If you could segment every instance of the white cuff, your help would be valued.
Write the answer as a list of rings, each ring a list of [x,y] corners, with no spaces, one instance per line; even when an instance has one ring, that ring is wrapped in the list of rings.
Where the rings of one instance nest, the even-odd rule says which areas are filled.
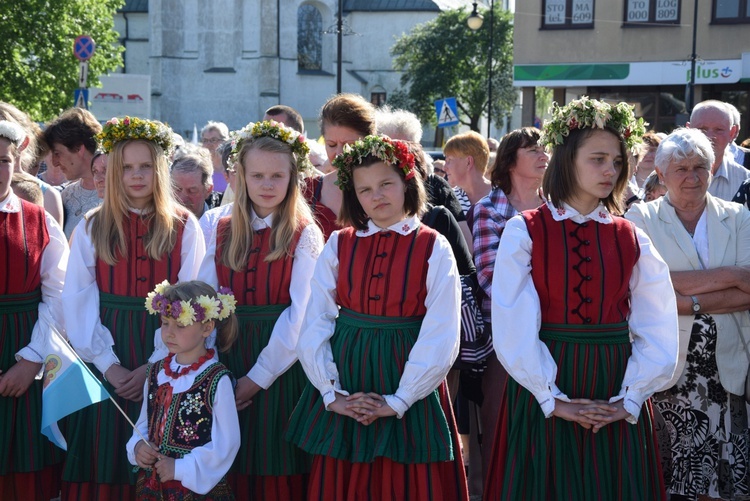
[[[570,402],[569,397],[562,392],[554,383],[548,383],[548,390],[541,393],[535,393],[534,396],[537,400],[546,418],[552,417],[555,407],[555,400],[561,400],[566,402]]]
[[[333,385],[328,385],[321,393],[323,400],[325,409],[328,410],[329,405],[335,401],[336,397],[336,393],[346,396],[350,396],[348,392],[334,387]]]
[[[15,358],[17,362],[22,359],[26,360],[30,362],[39,363],[44,363],[44,357],[41,352],[28,345],[27,346],[18,351],[15,355]]]
[[[175,459],[174,466],[174,480],[182,482],[185,476],[184,467],[185,459]]]
[[[94,358],[93,363],[103,376],[111,366],[116,364],[120,364],[120,362],[111,347],[110,347],[101,354]]]
[[[259,386],[266,390],[272,385],[275,379],[274,375],[269,372],[256,363],[247,374],[247,377],[251,379],[255,383]]]
[[[637,424],[640,412],[644,402],[642,396],[638,393],[634,391],[628,391],[623,395],[619,395],[610,399],[609,403],[614,403],[623,399],[623,408],[631,415],[625,419],[631,424]]]
[[[383,396],[388,406],[392,408],[396,413],[398,419],[401,419],[411,406],[397,394],[395,395],[385,395]]]

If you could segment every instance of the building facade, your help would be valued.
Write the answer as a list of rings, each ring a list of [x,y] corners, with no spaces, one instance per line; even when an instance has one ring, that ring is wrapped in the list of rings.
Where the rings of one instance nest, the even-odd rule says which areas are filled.
[[[534,88],[540,87],[552,88],[555,100],[562,104],[583,95],[615,102],[626,101],[636,106],[636,110],[655,130],[666,131],[684,123],[688,114],[691,68],[695,53],[694,103],[707,99],[717,99],[733,103],[742,112],[741,137],[748,136],[750,124],[750,0],[537,0],[517,3],[514,21],[514,83],[523,90],[523,124],[534,124]]]
[[[233,130],[251,121],[260,119],[267,107],[282,103],[300,111],[311,136],[318,133],[317,117],[322,104],[337,91],[337,24],[338,0],[172,0],[128,0],[116,17],[116,26],[125,49],[122,72],[131,75],[142,74],[150,76],[150,108],[152,117],[168,122],[176,131],[186,135],[209,120],[223,121]],[[390,94],[400,88],[400,74],[392,69],[390,49],[397,38],[418,24],[430,20],[439,13],[438,2],[426,0],[342,0],[343,15],[341,75],[341,91],[361,94],[378,105],[384,103]]]

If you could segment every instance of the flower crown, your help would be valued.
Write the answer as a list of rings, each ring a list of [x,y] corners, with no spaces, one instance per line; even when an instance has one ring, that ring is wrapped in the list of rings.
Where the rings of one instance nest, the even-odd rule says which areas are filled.
[[[116,117],[111,119],[104,125],[102,130],[96,137],[102,150],[106,153],[110,153],[113,149],[116,143],[127,140],[135,140],[139,139],[153,142],[160,146],[166,156],[170,155],[173,144],[172,129],[161,122],[126,116],[121,120]]]
[[[0,120],[0,137],[6,138],[12,142],[17,146],[15,147],[20,147],[24,142],[26,138],[26,134],[21,126],[13,122],[5,120]]]
[[[236,300],[230,289],[224,287],[220,287],[216,298],[205,295],[198,296],[190,301],[180,300],[171,301],[165,297],[164,293],[170,285],[166,280],[156,286],[154,290],[147,295],[145,302],[147,311],[152,314],[175,319],[179,325],[188,326],[196,322],[202,323],[213,320],[226,320],[236,309]]]
[[[230,133],[231,143],[232,149],[229,158],[230,165],[237,162],[237,157],[245,141],[265,137],[269,137],[280,141],[289,145],[297,158],[298,170],[303,171],[313,168],[308,156],[310,151],[305,136],[293,129],[281,123],[274,121],[261,121],[256,123],[251,122],[238,131],[234,131]]]
[[[572,129],[595,128],[603,129],[608,126],[616,130],[623,138],[627,147],[631,149],[641,143],[646,124],[642,118],[635,119],[634,107],[623,102],[613,106],[605,102],[584,96],[580,99],[575,100],[564,106],[560,107],[557,103],[553,103],[551,110],[552,118],[545,121],[541,135],[540,144],[547,146],[561,145]]]
[[[351,188],[352,170],[354,166],[361,165],[364,159],[369,156],[374,156],[385,163],[396,166],[402,170],[407,181],[415,176],[415,156],[409,152],[408,147],[403,141],[391,139],[387,136],[380,136],[368,135],[364,139],[358,140],[351,144],[344,145],[342,153],[336,156],[332,163],[337,169],[337,179],[335,183],[342,191]]]

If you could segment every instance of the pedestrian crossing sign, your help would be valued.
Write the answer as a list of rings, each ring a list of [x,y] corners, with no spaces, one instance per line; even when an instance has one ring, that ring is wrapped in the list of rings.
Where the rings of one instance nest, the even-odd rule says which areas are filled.
[[[459,124],[456,99],[453,96],[448,98],[442,99],[435,102],[438,125],[440,127],[445,127]]]
[[[75,90],[74,95],[74,107],[76,107],[84,109],[88,109],[88,88],[80,88]]]

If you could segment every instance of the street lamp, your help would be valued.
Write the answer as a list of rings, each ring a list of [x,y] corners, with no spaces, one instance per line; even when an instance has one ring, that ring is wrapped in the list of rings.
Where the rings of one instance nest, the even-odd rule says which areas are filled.
[[[478,13],[477,6],[477,2],[473,2],[473,10],[471,14],[467,20],[467,23],[470,29],[474,31],[480,29],[483,23],[483,16]]]
[[[487,69],[488,73],[488,122],[487,137],[491,138],[492,108],[492,73],[493,51],[494,8],[494,0],[491,0],[490,5],[489,40],[489,45]],[[467,21],[469,28],[475,31],[481,28],[483,24],[483,16],[477,12],[477,2],[473,2],[473,9]]]

